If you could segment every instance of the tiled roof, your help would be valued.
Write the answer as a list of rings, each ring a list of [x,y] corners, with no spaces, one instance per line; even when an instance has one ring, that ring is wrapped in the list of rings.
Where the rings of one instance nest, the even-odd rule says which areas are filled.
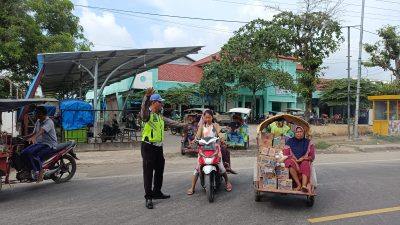
[[[319,79],[319,83],[316,86],[316,90],[321,91],[325,89],[332,80],[333,79],[317,78]]]
[[[202,77],[202,68],[200,67],[189,65],[169,64],[165,64],[158,67],[158,80],[165,81],[189,82],[194,83],[199,83]]]
[[[221,57],[219,52],[212,54],[206,57],[194,62],[194,63],[190,64],[193,66],[201,66],[205,64],[211,63],[213,60],[217,61],[217,62],[221,60]]]
[[[217,62],[221,60],[221,57],[220,52],[217,52],[213,54],[199,60],[191,64],[191,65],[196,66],[201,66],[205,64],[207,64],[213,61],[213,60],[217,61]],[[283,59],[287,60],[296,61],[296,58],[292,56],[285,56],[279,55],[278,57],[279,59]]]
[[[304,68],[302,64],[297,64],[296,66],[296,70],[300,71],[304,70]]]

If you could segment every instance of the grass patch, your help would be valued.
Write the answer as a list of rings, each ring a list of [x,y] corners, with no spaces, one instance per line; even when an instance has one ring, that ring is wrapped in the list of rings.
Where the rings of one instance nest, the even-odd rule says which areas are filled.
[[[377,139],[375,140],[380,141],[393,143],[400,142],[400,136],[382,136],[378,135],[374,137]]]
[[[315,146],[316,149],[326,149],[332,145],[333,144],[330,144],[324,141],[320,141],[316,143]]]

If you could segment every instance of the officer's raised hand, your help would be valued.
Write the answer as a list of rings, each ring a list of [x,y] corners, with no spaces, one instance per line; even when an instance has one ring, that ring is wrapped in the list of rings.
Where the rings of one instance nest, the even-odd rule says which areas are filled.
[[[152,87],[148,87],[150,88],[147,88],[145,92],[146,96],[150,97],[151,95],[155,93],[155,91]]]

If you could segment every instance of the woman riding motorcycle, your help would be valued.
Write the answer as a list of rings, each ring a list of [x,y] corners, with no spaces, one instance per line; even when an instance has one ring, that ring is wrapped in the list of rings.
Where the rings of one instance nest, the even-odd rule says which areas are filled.
[[[196,135],[196,139],[200,139],[206,137],[214,137],[219,136],[222,144],[224,143],[223,134],[220,132],[221,130],[218,124],[213,121],[213,112],[210,110],[206,110],[203,114],[202,118],[199,123],[199,128]],[[224,178],[226,186],[226,191],[230,192],[232,189],[232,184],[229,182],[225,167],[224,166],[222,160],[222,155],[218,155],[220,156],[220,161],[218,165],[220,173],[221,173]],[[187,195],[191,195],[195,192],[195,188],[197,180],[199,176],[199,167],[198,158],[197,161],[196,167],[192,176],[192,181],[191,186],[187,191]]]

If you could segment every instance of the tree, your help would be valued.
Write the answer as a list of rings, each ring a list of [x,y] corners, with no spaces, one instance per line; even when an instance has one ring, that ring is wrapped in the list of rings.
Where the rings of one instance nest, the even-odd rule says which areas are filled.
[[[219,107],[222,105],[223,97],[224,97],[228,100],[237,98],[237,92],[234,83],[235,79],[233,71],[233,68],[227,65],[222,64],[219,62],[214,61],[209,64],[203,66],[203,75],[198,88],[199,93],[203,96],[207,96],[216,100]]]
[[[381,83],[378,88],[378,95],[400,95],[400,80],[396,80],[391,83]]]
[[[369,62],[365,62],[362,64],[368,67],[373,67],[377,66],[382,68],[383,70],[387,71],[387,70],[391,71],[396,80],[400,80],[400,35],[398,31],[399,26],[392,26],[388,25],[378,30],[378,34],[382,40],[379,41],[374,44],[364,44],[364,48],[366,52],[370,54]]]
[[[321,102],[326,104],[329,106],[347,106],[348,104],[347,96],[348,84],[348,79],[337,79],[339,80],[334,80],[328,83],[326,88],[322,92],[320,100]],[[371,103],[368,99],[368,96],[377,95],[379,92],[380,84],[376,84],[366,79],[362,79],[360,83],[361,88],[360,95],[360,108],[366,108],[370,107]],[[357,84],[357,80],[351,79],[350,84],[351,90],[354,90],[350,94],[350,105],[355,107],[356,97],[355,92]]]
[[[311,12],[314,8],[314,2],[325,2],[321,1],[306,0],[306,12],[299,14],[295,14],[291,12],[282,12],[274,16],[271,22],[259,19],[250,22],[238,30],[235,34],[222,49],[222,61],[226,60],[228,63],[236,65],[243,65],[247,63],[254,63],[258,65],[263,65],[263,63],[269,63],[280,55],[294,56],[302,65],[304,69],[297,77],[297,85],[295,89],[303,98],[306,102],[306,117],[310,113],[312,106],[312,94],[315,89],[315,85],[320,74],[323,59],[329,57],[331,53],[335,52],[338,48],[343,39],[341,35],[341,30],[338,22],[333,19],[331,9],[324,12]]]
[[[2,0],[0,4],[0,71],[6,70],[12,73],[11,79],[22,84],[26,85],[26,81],[29,81],[37,71],[37,61],[36,54],[43,52],[53,52],[83,50],[89,50],[92,45],[83,35],[83,29],[79,24],[79,18],[72,14],[73,4],[70,0]]]
[[[187,86],[179,84],[179,87],[167,89],[162,93],[162,97],[166,99],[166,104],[170,104],[174,107],[178,106],[179,105],[186,105],[186,106],[190,105],[193,98],[196,94],[197,92],[196,87],[192,86]]]
[[[282,88],[293,89],[293,80],[290,74],[280,69],[279,64],[278,55],[283,52],[288,52],[291,50],[283,47],[288,46],[283,43],[284,31],[269,21],[258,19],[248,23],[237,31],[235,33],[223,47],[221,53],[222,57],[221,66],[227,70],[231,71],[231,75],[230,80],[234,79],[236,87],[247,88],[252,92],[252,109],[253,113],[256,99],[256,92],[263,90],[267,87],[272,85],[277,86]],[[272,64],[278,65],[275,69]],[[251,115],[254,117],[254,113]]]
[[[264,90],[267,86],[275,86],[286,89],[291,90],[293,86],[293,81],[291,75],[283,70],[269,68],[268,64],[264,64],[264,67],[253,63],[248,63],[239,66],[237,70],[236,76],[238,81],[238,87],[247,88],[252,92],[252,102],[251,106],[252,112],[252,118],[254,119],[255,112],[256,92]]]
[[[339,48],[340,44],[343,40],[339,23],[332,18],[332,15],[326,12],[313,12],[307,11],[298,15],[291,12],[283,12],[273,17],[272,23],[284,30],[284,44],[279,48],[292,49],[285,54],[295,56],[304,69],[298,76],[297,82],[298,84],[297,91],[303,98],[306,103],[306,117],[308,117],[312,107],[312,94],[315,90],[315,85],[321,74],[320,72],[322,68],[323,59],[328,57]]]

